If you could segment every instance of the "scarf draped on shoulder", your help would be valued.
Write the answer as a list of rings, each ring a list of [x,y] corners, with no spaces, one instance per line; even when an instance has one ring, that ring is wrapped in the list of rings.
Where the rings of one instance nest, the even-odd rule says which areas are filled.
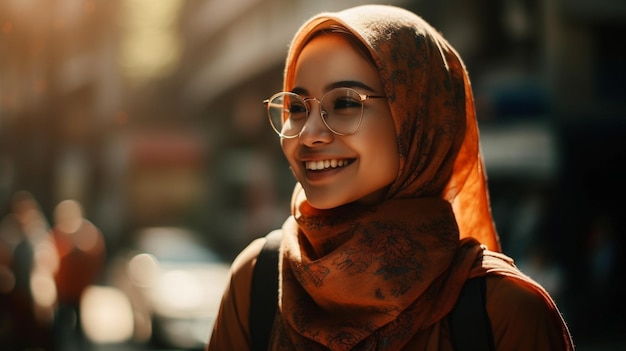
[[[370,51],[376,65],[387,96],[396,131],[400,162],[399,172],[384,201],[377,206],[361,207],[352,203],[329,211],[311,207],[301,186],[297,185],[292,197],[292,215],[283,226],[280,296],[279,333],[273,349],[288,350],[351,350],[400,349],[418,332],[431,326],[447,315],[452,308],[466,279],[479,273],[473,267],[486,250],[500,252],[499,241],[493,225],[479,144],[479,136],[469,78],[460,57],[441,35],[417,15],[396,7],[380,5],[366,5],[335,13],[323,13],[310,19],[300,28],[291,44],[286,61],[284,91],[289,91],[293,86],[296,61],[307,40],[320,30],[339,25],[360,39]]]

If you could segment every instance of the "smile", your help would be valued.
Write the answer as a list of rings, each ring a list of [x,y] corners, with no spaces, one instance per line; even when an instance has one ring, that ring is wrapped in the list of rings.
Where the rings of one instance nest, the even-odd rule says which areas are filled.
[[[344,159],[329,159],[331,160],[309,161],[305,161],[305,168],[308,170],[323,170],[331,168],[336,168],[346,166],[352,162],[352,160]]]

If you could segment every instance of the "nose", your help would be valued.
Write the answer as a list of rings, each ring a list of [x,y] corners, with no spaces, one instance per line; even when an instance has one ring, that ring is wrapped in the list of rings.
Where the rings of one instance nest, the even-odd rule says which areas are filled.
[[[334,135],[326,126],[322,118],[320,101],[316,99],[309,99],[307,101],[309,109],[309,115],[299,135],[300,142],[305,145],[312,146],[322,143],[330,143],[333,139]]]

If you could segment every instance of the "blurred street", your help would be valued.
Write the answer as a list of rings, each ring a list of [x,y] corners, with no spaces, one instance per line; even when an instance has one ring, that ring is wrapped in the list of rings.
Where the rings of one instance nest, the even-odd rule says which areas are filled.
[[[253,239],[279,227],[289,213],[294,180],[261,102],[281,89],[286,49],[295,30],[312,14],[357,5],[364,1],[244,0],[60,0],[48,1],[0,0],[0,295],[0,351],[192,351],[201,350],[209,337],[231,262],[237,253]],[[494,219],[504,250],[523,271],[546,287],[565,316],[579,351],[626,350],[626,289],[621,282],[626,275],[625,209],[622,165],[626,151],[626,2],[622,0],[444,0],[438,1],[398,0],[385,1],[417,12],[444,34],[464,59],[472,81]]]

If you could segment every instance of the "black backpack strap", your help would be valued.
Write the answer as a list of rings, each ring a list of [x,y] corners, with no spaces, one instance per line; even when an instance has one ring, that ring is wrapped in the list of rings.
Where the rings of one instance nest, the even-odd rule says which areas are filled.
[[[450,330],[453,349],[457,351],[465,350],[470,351],[495,351],[493,336],[490,321],[486,309],[486,277],[482,276],[467,280],[462,290],[455,306],[451,312],[449,317],[450,323]]]
[[[277,307],[278,299],[278,277],[279,249],[282,236],[282,230],[275,230],[266,235],[267,240],[257,258],[253,273],[250,298],[249,325],[251,337],[252,351],[258,351],[267,350],[271,331]]]

